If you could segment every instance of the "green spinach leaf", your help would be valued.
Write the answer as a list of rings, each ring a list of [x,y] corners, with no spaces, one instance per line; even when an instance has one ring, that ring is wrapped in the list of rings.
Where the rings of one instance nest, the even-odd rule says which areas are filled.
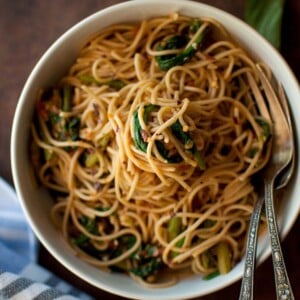
[[[247,0],[245,10],[245,21],[255,29],[269,41],[275,48],[279,49],[281,41],[281,30],[282,18],[284,7],[285,0]]]

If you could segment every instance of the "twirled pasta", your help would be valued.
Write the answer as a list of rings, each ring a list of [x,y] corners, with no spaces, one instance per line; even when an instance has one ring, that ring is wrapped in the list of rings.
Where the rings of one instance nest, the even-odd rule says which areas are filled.
[[[251,180],[252,175],[262,168],[268,160],[270,149],[268,138],[270,127],[261,117],[247,78],[258,81],[254,62],[217,21],[207,18],[196,19],[176,14],[142,21],[138,24],[119,24],[108,27],[89,40],[81,50],[66,76],[56,85],[41,91],[38,96],[37,111],[32,127],[31,155],[41,184],[54,191],[56,201],[51,212],[51,217],[73,249],[84,260],[96,266],[126,271],[134,278],[149,286],[163,286],[176,283],[173,279],[162,284],[160,274],[165,269],[188,269],[195,273],[210,274],[216,271],[224,274],[242,257],[245,246],[246,231],[256,196]]]

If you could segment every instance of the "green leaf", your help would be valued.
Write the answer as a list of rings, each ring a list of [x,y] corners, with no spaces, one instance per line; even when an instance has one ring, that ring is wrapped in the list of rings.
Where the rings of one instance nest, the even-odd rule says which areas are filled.
[[[198,47],[202,42],[205,36],[207,30],[205,30],[198,34],[195,39],[193,44],[186,48],[176,55],[171,55],[157,56],[156,59],[158,63],[160,69],[166,71],[173,67],[178,65],[182,65],[186,62],[193,57],[196,52]],[[158,45],[157,49],[158,51],[174,49],[179,49],[183,47],[187,42],[185,36],[181,36],[175,35]],[[201,24],[201,20],[193,20],[190,25],[190,29],[191,33],[195,33],[200,28]]]
[[[285,0],[247,0],[245,10],[245,21],[255,29],[269,41],[275,48],[279,49],[281,41],[281,30],[282,18],[284,7]]]
[[[134,114],[133,112],[134,131],[134,143],[136,148],[144,152],[147,152],[147,148],[148,144],[147,142],[143,140],[142,131],[143,130],[139,121],[138,114],[138,110],[135,110]],[[143,118],[145,123],[147,123],[149,117],[152,111],[158,107],[155,105],[149,104],[151,105],[146,105],[144,108],[144,113]]]

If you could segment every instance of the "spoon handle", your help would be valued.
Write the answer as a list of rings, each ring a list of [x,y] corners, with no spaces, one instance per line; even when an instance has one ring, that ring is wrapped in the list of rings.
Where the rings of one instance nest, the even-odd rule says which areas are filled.
[[[269,182],[265,182],[265,203],[266,215],[268,226],[270,238],[273,264],[276,288],[277,300],[295,300],[293,293],[291,285],[289,280],[287,271],[285,266],[283,254],[282,253],[276,218],[274,207],[273,198],[274,190],[273,179]]]
[[[262,196],[257,199],[250,221],[248,237],[246,251],[246,258],[243,277],[240,291],[239,300],[252,300],[253,298],[254,275],[256,259],[257,240],[258,230],[264,200]]]

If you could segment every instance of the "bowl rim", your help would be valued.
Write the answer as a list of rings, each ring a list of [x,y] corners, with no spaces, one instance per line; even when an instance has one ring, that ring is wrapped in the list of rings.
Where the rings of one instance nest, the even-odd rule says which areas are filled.
[[[99,19],[103,16],[109,14],[113,14],[123,9],[132,9],[135,7],[146,7],[162,5],[161,0],[138,0],[134,1],[127,1],[110,6],[96,12],[88,16],[75,24],[66,31],[46,50],[32,70],[22,90],[15,112],[13,120],[11,136],[11,163],[13,179],[16,191],[22,207],[30,224],[38,238],[45,247],[57,260],[80,278],[99,288],[111,293],[131,298],[137,299],[142,296],[136,293],[114,288],[103,284],[96,279],[82,274],[73,266],[65,261],[64,257],[53,247],[47,242],[42,232],[38,227],[27,208],[26,201],[23,196],[22,178],[19,172],[18,146],[19,129],[21,125],[19,121],[22,117],[25,102],[29,90],[33,80],[38,74],[42,66],[48,58],[50,54],[56,51],[57,47],[63,44],[65,40],[73,36],[78,31]],[[256,31],[243,21],[237,17],[223,10],[210,5],[199,2],[187,0],[168,0],[163,4],[168,6],[173,5],[181,7],[183,5],[191,8],[197,6],[197,10],[201,8],[207,11],[213,12],[217,15],[222,16],[222,23],[230,22],[236,26],[240,26],[256,38],[258,44],[263,44],[260,46],[268,51],[273,52],[282,66],[289,75],[289,79],[294,81],[293,85],[299,91],[295,91],[300,95],[298,82],[290,68],[278,51]],[[203,292],[196,290],[189,290],[184,294],[178,294],[179,299],[203,296],[221,289],[232,284],[241,278],[241,274],[236,274],[229,277],[221,286],[215,286],[207,289]],[[296,221],[300,208],[300,204],[289,220],[289,222],[284,224],[281,236],[285,237]],[[269,245],[258,259],[261,264],[271,253]],[[163,294],[161,299],[174,299],[174,294]],[[142,295],[143,299],[156,299],[158,295],[154,294],[154,297]],[[100,23],[99,30],[103,28]]]

